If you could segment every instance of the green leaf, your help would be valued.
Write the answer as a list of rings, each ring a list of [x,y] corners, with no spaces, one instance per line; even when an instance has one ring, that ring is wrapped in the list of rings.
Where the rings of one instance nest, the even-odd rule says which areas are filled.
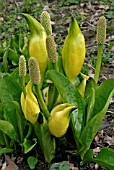
[[[53,163],[50,168],[49,170],[58,170],[59,166],[60,163]]]
[[[7,148],[0,148],[0,155],[6,153],[12,153],[13,151],[13,149]]]
[[[105,81],[104,81],[96,91],[95,103],[93,111],[94,116],[93,117],[86,125],[83,130],[81,136],[81,141],[83,146],[81,147],[80,152],[80,153],[82,160],[85,154],[89,148],[95,135],[99,129],[102,123],[102,120],[104,117],[108,108],[110,101],[110,100],[114,93],[114,79],[110,79]]]
[[[44,117],[43,115],[43,124],[37,124],[39,125],[35,124],[34,126],[34,129],[39,142],[40,146],[45,158],[46,162],[50,163],[53,158],[54,158],[55,154],[55,142],[54,138],[51,134],[49,130],[47,122]]]
[[[15,79],[18,83],[19,81],[19,76],[20,78],[19,73],[19,68],[17,66],[16,70],[15,68],[11,74],[10,74],[13,79]]]
[[[4,120],[0,120],[0,130],[12,139],[16,141],[18,141],[17,136],[17,135],[14,128],[12,124]]]
[[[36,164],[37,164],[38,160],[38,159],[33,156],[29,156],[31,157],[28,157],[27,162],[30,168],[30,169],[34,169]]]
[[[16,109],[16,115],[14,116],[16,116],[18,121],[17,125],[19,132],[20,136],[19,136],[21,143],[23,141],[24,135],[23,137],[24,133],[24,129],[27,122],[27,120],[26,120],[22,111],[21,107],[17,101],[13,101],[14,104]]]
[[[78,91],[77,91],[75,86],[72,84],[70,82],[65,76],[58,72],[54,70],[50,70],[47,72],[47,76],[52,80],[56,87],[62,98],[63,102],[67,102],[68,103],[73,104],[78,107],[78,110],[76,111],[76,115],[72,113],[71,116],[71,122],[73,129],[73,133],[74,133],[79,137],[80,134],[83,127],[83,122],[84,124],[83,120],[85,109],[84,101],[82,97]],[[78,124],[74,126],[74,121],[77,121]]]
[[[92,162],[93,160],[93,149],[89,149],[84,156],[83,161],[86,162]]]
[[[113,89],[114,91],[114,78],[113,78],[106,80],[101,84],[99,88],[97,88],[95,95],[95,100],[94,111],[94,115],[98,113],[102,110],[103,110],[104,107],[110,94],[112,91]]]
[[[19,34],[19,43],[18,41],[19,47],[19,51],[22,52],[22,49],[24,45],[24,36],[21,34]]]
[[[96,89],[97,87],[97,85],[94,79],[90,78],[89,78],[86,84],[86,86],[84,98],[87,99],[88,98],[90,94],[90,90],[91,88]]]
[[[70,164],[69,166],[68,162],[64,161],[63,162],[57,163],[52,164],[49,170],[70,170]]]
[[[78,113],[79,115],[78,109],[75,109],[74,111],[70,113],[70,122],[72,129],[74,137],[76,144],[78,150],[79,146],[79,141],[81,143],[80,139],[81,127],[82,129],[81,124],[79,121],[78,117]]]
[[[89,119],[90,121],[91,119],[94,115],[93,114],[93,110],[95,102],[95,89],[93,88],[90,89],[90,94],[88,100],[87,114],[86,117],[86,125],[88,121],[89,123]]]
[[[27,128],[28,130],[25,138],[28,139],[31,134],[33,129],[32,128],[32,124],[29,122],[27,122],[28,127]]]
[[[4,136],[3,138],[3,133],[4,132],[0,131],[0,145],[5,145]]]
[[[19,37],[18,39],[18,35],[15,34],[14,38],[13,36],[10,43],[10,48],[14,50],[15,51],[19,52],[19,48],[18,41]]]
[[[18,133],[18,126],[17,124],[18,120],[16,116],[16,110],[15,106],[13,102],[14,101],[20,102],[21,88],[19,84],[9,75],[6,75],[1,79],[0,84],[0,97],[2,104],[4,112],[4,118],[13,125],[16,132]]]
[[[58,92],[55,86],[53,86],[55,85],[51,83],[51,85],[49,85],[48,94],[48,110],[51,111],[52,110],[54,105],[56,101],[58,96]]]
[[[109,168],[111,169],[109,170],[114,170],[114,150],[113,150],[110,148],[108,148],[104,147],[100,152],[97,157],[92,160],[102,166]]]
[[[67,102],[73,104],[77,106],[79,102],[76,100],[80,100],[80,101],[82,105],[83,102],[81,101],[82,99],[81,95],[79,93],[76,89],[76,87],[72,84],[70,82],[65,76],[58,72],[54,70],[50,70],[48,71],[47,72],[47,77],[48,77],[52,80],[60,94],[64,102]]]
[[[18,66],[14,71],[10,74],[12,78],[16,80],[18,83],[20,81],[19,70]],[[29,83],[28,82],[30,79],[28,72],[25,77],[25,83]]]
[[[1,101],[0,102],[0,119],[4,119],[3,114],[4,113],[3,108]]]
[[[8,57],[12,62],[13,63],[15,64],[13,65],[18,64],[19,60],[19,54],[17,54],[17,52],[13,50],[10,48],[9,47],[8,53]]]
[[[37,144],[37,139],[34,138],[35,139],[29,140],[25,138],[23,144],[20,145],[24,147],[24,153],[26,154],[27,153],[30,151],[35,147],[35,145]],[[32,141],[34,141],[32,142]],[[33,143],[33,142],[35,142]]]

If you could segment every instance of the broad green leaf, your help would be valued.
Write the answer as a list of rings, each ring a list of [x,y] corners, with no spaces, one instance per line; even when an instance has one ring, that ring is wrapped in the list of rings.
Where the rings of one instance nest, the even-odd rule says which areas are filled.
[[[104,147],[100,152],[97,157],[92,160],[102,166],[109,168],[111,169],[109,170],[114,170],[114,150],[113,150],[110,148],[108,148]]]
[[[37,143],[37,139],[33,138],[35,139],[29,140],[25,138],[23,143],[20,145],[24,147],[24,152],[25,154],[32,150],[35,146]]]
[[[13,149],[7,148],[0,148],[0,155],[6,153],[12,153],[13,151]]]
[[[18,141],[17,136],[17,135],[14,128],[12,124],[4,120],[0,120],[0,130],[12,139],[16,141]]]
[[[95,100],[94,111],[94,115],[100,112],[104,107],[110,94],[112,91],[113,89],[114,91],[114,78],[113,78],[106,80],[101,84],[99,88],[97,88],[95,95]]]
[[[34,129],[39,142],[40,146],[45,158],[46,162],[50,163],[53,158],[54,158],[55,154],[55,141],[53,137],[49,131],[48,125],[44,117],[43,118],[43,124],[34,125]]]
[[[35,165],[37,164],[38,160],[36,157],[32,156],[31,156],[29,157],[28,157],[27,161],[30,168],[31,169],[35,169]]]
[[[77,110],[76,115],[71,113],[71,124],[73,124],[73,126],[71,126],[75,129],[73,129],[73,133],[75,133],[78,138],[80,134],[83,127],[83,122],[84,124],[83,120],[85,109],[84,103],[83,99],[79,93],[76,89],[76,87],[72,84],[70,82],[65,76],[58,72],[54,70],[50,70],[47,72],[47,76],[52,80],[56,87],[62,98],[63,102],[65,102],[76,105],[78,108],[78,112]],[[78,122],[77,123],[77,124],[74,128],[74,121]],[[73,116],[73,117],[72,119],[72,114]],[[77,117],[74,117],[75,116]]]
[[[5,75],[1,80],[0,87],[0,97],[2,104],[4,112],[4,118],[13,125],[16,132],[18,133],[18,128],[17,124],[18,120],[16,116],[16,110],[15,106],[13,102],[14,101],[20,102],[21,88],[19,84],[9,75]]]
[[[51,70],[47,71],[47,77],[48,77],[52,80],[61,96],[64,102],[67,102],[73,104],[77,106],[79,104],[83,105],[83,101],[81,100],[83,100],[81,96],[78,91],[77,91],[75,86],[72,84],[70,82],[65,76],[58,72],[54,70]],[[80,100],[80,104],[79,102]]]
[[[80,154],[82,159],[89,148],[95,135],[99,129],[102,123],[102,120],[104,117],[108,108],[110,101],[110,100],[114,93],[114,79],[109,79],[111,80],[108,80],[101,84],[101,86],[95,91],[97,91],[96,94],[97,97],[95,99],[95,105],[94,104],[95,111],[93,108],[93,113],[95,112],[96,114],[95,115],[87,124],[83,130],[81,136],[82,145],[83,145],[81,149],[80,150]],[[103,90],[106,90],[107,88],[108,93],[105,91]],[[96,108],[98,112],[99,111],[97,114],[96,112]],[[97,107],[101,108],[99,109],[97,109]],[[98,104],[98,101],[100,101],[99,102],[99,106]],[[106,92],[106,96],[105,94]],[[98,100],[97,102],[96,100]]]

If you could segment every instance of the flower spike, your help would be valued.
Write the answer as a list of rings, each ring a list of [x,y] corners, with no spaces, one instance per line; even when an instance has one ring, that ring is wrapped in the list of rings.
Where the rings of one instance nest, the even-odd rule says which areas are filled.
[[[40,16],[40,20],[42,25],[45,29],[48,36],[52,34],[52,30],[50,17],[49,13],[47,11],[43,11]]]
[[[26,76],[26,61],[24,56],[22,54],[19,59],[19,76],[22,77]]]
[[[40,84],[41,80],[40,71],[38,63],[36,59],[37,58],[31,57],[29,60],[28,64],[29,66],[29,70],[30,78],[32,83],[37,85]]]

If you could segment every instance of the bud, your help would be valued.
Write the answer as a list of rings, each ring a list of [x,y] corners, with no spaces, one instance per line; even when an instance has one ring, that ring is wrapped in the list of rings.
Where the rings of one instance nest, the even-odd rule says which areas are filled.
[[[81,73],[82,74],[80,74],[83,79],[82,80],[78,86],[77,85],[77,89],[83,98],[84,98],[85,91],[86,85],[86,83],[89,78],[89,76],[85,75]]]
[[[48,55],[48,57],[51,63],[56,63],[57,62],[57,58],[56,45],[53,37],[51,36],[52,35],[48,36],[46,40],[46,44]]]
[[[36,58],[32,57],[31,57],[28,62],[29,67],[29,71],[30,79],[32,83],[37,85],[40,84],[41,80],[41,78],[39,66]]]
[[[66,76],[67,76],[71,83],[75,83],[74,82],[76,78],[80,72],[82,68],[83,62],[84,64],[85,52],[86,52],[85,47],[85,42],[83,34],[82,34],[77,22],[75,19],[75,18],[72,17],[68,34],[65,40],[62,52],[62,56],[63,66]]]
[[[21,94],[21,104],[22,110],[24,114],[25,118],[33,124],[35,124],[37,120],[39,112],[40,112],[40,109],[36,98],[32,91],[32,85],[31,81],[29,81],[26,87],[26,96],[25,98],[23,91]]]
[[[43,11],[40,16],[40,21],[43,27],[45,28],[47,35],[51,35],[52,34],[52,30],[50,17],[49,13],[47,11]]]
[[[106,19],[103,15],[101,18],[100,16],[97,26],[97,32],[96,39],[98,44],[104,44],[106,39]]]
[[[51,116],[49,118],[48,123],[49,129],[52,135],[56,136],[57,137],[62,137],[66,132],[68,128],[70,119],[69,115],[71,110],[74,108],[75,108],[77,107],[70,104],[66,103],[62,104],[60,104],[54,107],[52,111],[51,112]]]
[[[26,76],[26,61],[24,55],[21,55],[19,59],[19,76],[22,77]]]

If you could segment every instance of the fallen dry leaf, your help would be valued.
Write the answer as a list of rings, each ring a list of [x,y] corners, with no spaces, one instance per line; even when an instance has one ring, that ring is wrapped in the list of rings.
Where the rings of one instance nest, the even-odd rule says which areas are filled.
[[[111,137],[107,135],[104,137],[104,142],[105,142],[110,146],[114,145],[114,138]]]
[[[70,170],[79,170],[78,167],[74,167],[74,164],[73,163],[69,163],[70,167]]]
[[[103,9],[108,10],[109,9],[109,5],[101,5],[100,4],[99,9]]]
[[[5,161],[2,166],[1,170],[19,170],[18,166],[14,163],[15,159],[14,157],[11,158],[7,155],[5,155]]]

